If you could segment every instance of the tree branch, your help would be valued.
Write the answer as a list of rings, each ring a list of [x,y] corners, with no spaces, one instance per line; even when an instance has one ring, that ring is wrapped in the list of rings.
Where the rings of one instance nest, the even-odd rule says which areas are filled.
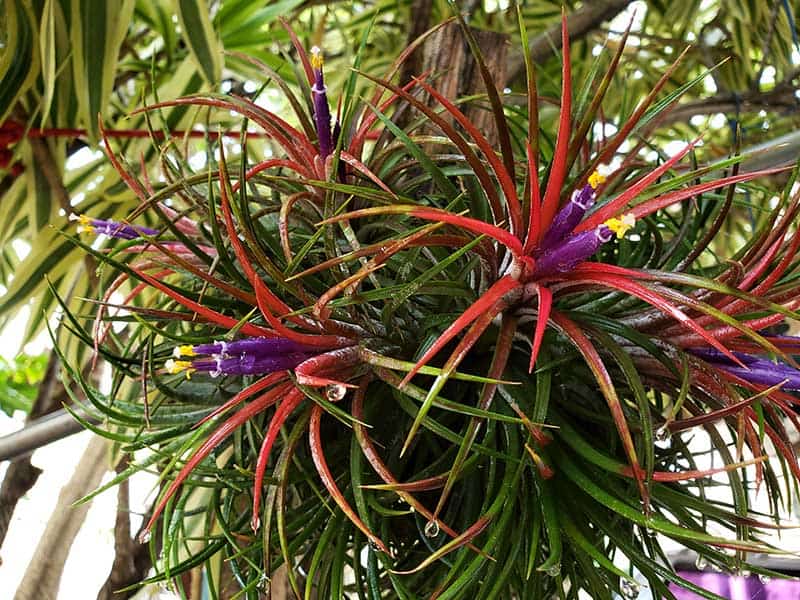
[[[30,454],[37,449],[74,434],[84,431],[84,426],[63,408],[40,418],[28,422],[24,428],[4,436],[0,437],[0,461],[17,459]],[[76,408],[76,411],[81,417],[95,423],[99,421],[81,410]],[[62,389],[58,400],[65,401],[69,399]]]
[[[692,116],[722,113],[736,113],[753,112],[759,110],[794,112],[800,109],[800,102],[795,95],[797,88],[794,81],[800,76],[800,70],[796,70],[788,75],[785,80],[768,92],[752,91],[740,94],[720,93],[705,99],[677,105],[666,114],[660,122],[663,125],[688,121]]]
[[[567,24],[571,40],[573,41],[583,37],[606,21],[611,19],[624,10],[634,0],[593,0],[584,3],[583,7],[567,17]],[[561,27],[560,23],[534,38],[529,43],[528,51],[534,63],[542,63],[555,54],[561,47]],[[509,58],[506,80],[509,84],[519,77],[525,70],[524,57],[520,54],[516,54]]]
[[[0,548],[5,538],[14,510],[21,497],[25,495],[35,484],[42,471],[31,463],[29,456],[22,456],[12,462],[9,466],[0,488]],[[57,378],[58,362],[57,353],[53,351],[50,356],[43,379],[39,386],[38,392],[30,413],[25,422],[29,423],[56,410],[61,400],[60,395],[65,392],[61,383]],[[59,386],[59,394],[55,393],[55,386]]]
[[[123,592],[119,590],[140,582],[145,578],[151,565],[149,545],[138,543],[138,533],[136,538],[131,537],[130,520],[130,505],[129,480],[123,480],[120,484],[118,490],[118,502],[115,526],[115,558],[110,572],[98,595],[96,600],[124,600],[133,596],[140,590],[136,588]],[[123,472],[129,465],[129,461],[126,456],[119,463],[115,469],[118,474]],[[149,515],[145,515],[143,521],[142,529],[149,519]]]

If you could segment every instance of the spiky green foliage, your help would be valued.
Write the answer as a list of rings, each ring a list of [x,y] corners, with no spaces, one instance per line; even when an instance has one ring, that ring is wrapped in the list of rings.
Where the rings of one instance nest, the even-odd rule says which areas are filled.
[[[170,100],[148,109],[200,106],[239,113],[244,119],[239,149],[221,138],[208,154],[209,168],[194,174],[173,146],[164,148],[171,183],[155,189],[109,150],[109,157],[141,203],[130,222],[147,212],[160,227],[103,251],[75,241],[118,278],[105,294],[91,333],[80,316],[67,314],[65,325],[115,367],[110,394],[101,394],[71,368],[106,427],[98,430],[129,452],[150,451],[118,478],[156,467],[164,480],[152,520],[152,546],[163,556],[155,580],[170,579],[204,564],[214,590],[220,581],[220,557],[247,598],[254,597],[284,562],[295,594],[320,597],[481,598],[577,597],[579,589],[601,599],[629,587],[634,568],[644,575],[655,594],[670,597],[669,582],[688,586],[665,563],[661,542],[671,537],[727,570],[745,565],[748,551],[774,551],[760,537],[779,521],[800,476],[786,428],[793,415],[797,341],[764,331],[796,316],[799,237],[794,224],[800,205],[792,175],[771,211],[763,209],[772,194],[751,181],[786,175],[777,170],[740,174],[738,155],[710,165],[688,163],[698,141],[653,165],[640,152],[670,102],[656,102],[673,69],[610,138],[597,137],[597,118],[623,45],[609,67],[573,93],[568,53],[563,59],[561,104],[553,137],[540,135],[535,75],[530,64],[526,118],[495,94],[481,100],[494,112],[499,151],[425,78],[401,87],[391,81],[406,53],[381,77],[353,69],[341,90],[340,132],[332,155],[317,145],[325,120],[320,118],[321,67],[294,43],[314,98],[295,91],[269,72],[295,113],[277,115],[243,98],[207,95]],[[274,337],[291,348],[292,366],[244,366],[277,358],[271,349],[233,353],[206,344]],[[579,190],[597,194],[597,207],[547,242],[551,226]],[[752,210],[748,242],[733,246],[718,235],[731,214]],[[246,131],[266,133],[273,146],[269,158],[251,163]],[[696,430],[703,430],[722,467],[698,466],[702,452],[688,442]],[[767,489],[773,515],[754,514],[748,491]],[[412,123],[401,129],[390,118],[403,101],[416,110]],[[707,491],[722,486],[731,491],[729,502],[711,500]],[[612,164],[605,183],[591,174],[600,163]],[[754,362],[759,356],[778,361],[773,369]],[[766,438],[778,453],[765,461]],[[638,221],[624,238],[629,213]],[[622,239],[607,241],[612,228]]]

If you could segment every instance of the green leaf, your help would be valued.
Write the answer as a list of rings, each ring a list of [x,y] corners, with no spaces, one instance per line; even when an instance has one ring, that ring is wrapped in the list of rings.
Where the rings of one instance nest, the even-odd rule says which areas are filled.
[[[91,139],[96,140],[98,136],[98,115],[103,117],[109,109],[109,99],[112,93],[121,45],[131,19],[135,0],[71,0],[71,42],[73,50],[73,72],[77,97],[79,118],[89,133]]]
[[[4,122],[20,96],[25,93],[35,80],[39,70],[39,54],[35,50],[37,31],[34,17],[30,3],[19,0],[7,0],[3,14],[5,35],[3,51],[0,57],[0,123]]]
[[[38,392],[39,384],[44,376],[48,359],[47,354],[36,356],[20,354],[10,362],[0,356],[0,410],[11,416],[15,410],[29,411]]]
[[[205,0],[174,0],[175,9],[180,23],[183,37],[206,82],[213,86],[220,81],[223,64],[223,57],[221,45],[211,24],[208,5]]]
[[[56,11],[60,12],[60,8],[56,0],[46,0],[42,12],[39,41],[41,60],[41,74],[44,85],[44,94],[41,104],[42,115],[46,116],[49,112],[52,104],[56,81],[56,22],[57,18]]]

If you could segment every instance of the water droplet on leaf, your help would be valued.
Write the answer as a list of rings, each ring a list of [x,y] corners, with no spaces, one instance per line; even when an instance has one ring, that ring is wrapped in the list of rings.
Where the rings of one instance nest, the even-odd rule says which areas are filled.
[[[561,563],[556,563],[545,570],[546,574],[551,577],[558,577],[561,573]]]
[[[655,430],[654,435],[655,441],[661,444],[665,444],[671,441],[671,433],[667,425],[662,425]]]
[[[640,588],[638,584],[634,582],[627,579],[622,579],[620,583],[620,590],[622,597],[626,600],[634,600],[638,597],[640,592]]]
[[[426,537],[430,538],[434,538],[438,536],[440,532],[440,528],[438,522],[435,520],[431,520],[425,525],[424,529],[424,533]]]
[[[266,573],[262,573],[259,578],[257,584],[257,588],[261,591],[265,593],[269,591],[270,585],[271,583],[269,578]]]
[[[325,391],[326,397],[329,401],[333,402],[337,402],[343,399],[346,394],[347,389],[344,385],[338,384],[333,384],[327,386]]]
[[[698,555],[695,562],[695,566],[698,571],[704,571],[708,566],[708,562],[705,556],[701,555]]]

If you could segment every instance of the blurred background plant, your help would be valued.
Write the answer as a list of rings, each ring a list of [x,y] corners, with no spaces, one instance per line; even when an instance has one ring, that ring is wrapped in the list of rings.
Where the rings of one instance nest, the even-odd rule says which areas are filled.
[[[65,300],[63,309],[78,316],[94,312],[83,300],[109,288],[117,274],[103,268],[59,232],[75,232],[69,218],[84,212],[98,218],[127,218],[140,202],[100,152],[98,115],[117,154],[158,193],[216,168],[219,129],[235,136],[228,150],[235,159],[241,121],[230,112],[180,105],[162,107],[151,122],[133,108],[202,91],[243,95],[281,115],[290,115],[285,93],[255,60],[274,71],[294,93],[307,98],[307,85],[279,16],[289,18],[304,47],[325,47],[327,84],[333,90],[346,90],[355,60],[366,74],[383,74],[402,47],[453,13],[446,1],[354,3],[285,1],[277,2],[106,2],[5,0],[3,10],[0,108],[3,210],[0,315],[4,324],[25,322],[16,342],[20,347],[42,333],[49,315],[61,314],[56,297]],[[630,16],[635,13],[634,29],[602,107],[603,126],[593,136],[611,136],[689,43],[692,47],[664,85],[664,97],[681,88],[681,98],[648,133],[641,159],[651,163],[676,152],[687,141],[704,132],[704,143],[693,155],[699,164],[727,157],[735,143],[745,148],[765,143],[767,150],[742,166],[762,169],[796,160],[798,49],[794,18],[797,2],[638,1],[565,2],[570,27],[573,79],[581,84],[606,69]],[[544,105],[540,117],[544,153],[550,153],[556,138],[561,67],[557,55],[561,2],[523,2],[521,11]],[[471,26],[508,38],[498,83],[512,92],[504,98],[512,122],[524,122],[525,69],[516,10],[503,1],[461,2]],[[737,200],[712,248],[724,256],[733,254],[765,221],[761,210],[783,191],[784,178],[761,179],[746,201]],[[27,457],[12,462],[0,493],[0,507],[6,515],[37,478]],[[429,70],[439,73],[465,51],[462,43],[446,45],[436,55],[416,53],[401,68],[401,82]],[[57,410],[66,395],[52,355],[31,418]],[[82,365],[85,376],[101,383],[102,373],[92,369],[89,352],[52,320],[59,347],[71,365]],[[245,146],[251,165],[270,153],[270,144],[252,135]],[[125,527],[118,527],[117,549],[124,558],[137,552]],[[457,76],[453,95],[480,94],[480,88],[458,87],[473,78]],[[372,84],[359,77],[350,93],[358,97]],[[143,577],[150,563],[144,559],[128,581]],[[145,211],[141,224],[155,224],[158,217]],[[197,190],[189,186],[184,194],[197,204]],[[467,293],[448,286],[436,293]],[[128,515],[120,492],[120,515]]]

